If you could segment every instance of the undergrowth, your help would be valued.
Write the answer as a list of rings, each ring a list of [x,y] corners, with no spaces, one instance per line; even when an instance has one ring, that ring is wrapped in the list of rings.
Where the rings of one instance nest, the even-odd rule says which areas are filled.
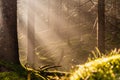
[[[26,80],[26,78],[20,76],[15,72],[1,72],[0,75],[0,80]]]
[[[101,54],[97,49],[97,56],[94,51],[93,55],[94,53],[94,58],[89,59],[90,61],[82,65],[80,65],[76,66],[74,70],[71,71],[72,75],[71,75],[69,80],[120,80],[120,51],[117,51],[116,49],[110,52],[106,55]]]
[[[109,54],[104,54],[100,53],[100,52],[97,48],[96,51],[92,52],[94,56],[94,57],[87,59],[90,60],[86,63],[82,65],[76,65],[74,69],[71,69],[71,72],[69,73],[57,71],[56,70],[52,71],[48,70],[51,68],[60,67],[58,66],[53,66],[47,65],[42,67],[38,70],[35,70],[31,68],[29,68],[25,66],[24,65],[21,69],[21,66],[13,65],[14,64],[9,64],[4,62],[0,62],[0,65],[3,65],[11,69],[14,72],[6,72],[0,73],[0,80],[120,80],[120,51],[117,51],[116,49],[110,52],[107,53]]]
[[[61,66],[56,66],[52,65],[54,66],[48,65],[42,67],[41,66],[39,70],[36,70],[32,68],[30,68],[21,64],[22,65],[17,65],[3,61],[0,61],[0,65],[1,65],[6,68],[10,70],[11,71],[13,72],[1,72],[0,75],[0,80],[22,80],[22,78],[19,78],[20,76],[23,77],[23,80],[59,80],[57,79],[62,80],[64,80],[66,75],[67,76],[70,74],[68,72],[64,72],[53,70],[55,71],[51,71],[48,69],[59,67]]]

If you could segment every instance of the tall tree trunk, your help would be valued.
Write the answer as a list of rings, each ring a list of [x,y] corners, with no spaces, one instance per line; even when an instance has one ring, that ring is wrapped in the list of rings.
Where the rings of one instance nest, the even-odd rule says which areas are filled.
[[[17,0],[1,0],[1,7],[2,5],[1,10],[2,16],[0,28],[0,61],[4,61],[9,62],[16,64],[20,64],[18,50],[18,46],[17,31]]]
[[[97,36],[98,40],[98,44],[96,45],[98,45],[98,49],[103,53],[105,53],[105,0],[98,0],[98,32]]]

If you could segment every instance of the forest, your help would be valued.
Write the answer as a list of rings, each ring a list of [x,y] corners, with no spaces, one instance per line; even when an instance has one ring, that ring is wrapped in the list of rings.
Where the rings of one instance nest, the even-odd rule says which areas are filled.
[[[0,0],[0,80],[120,80],[120,7],[120,0]]]

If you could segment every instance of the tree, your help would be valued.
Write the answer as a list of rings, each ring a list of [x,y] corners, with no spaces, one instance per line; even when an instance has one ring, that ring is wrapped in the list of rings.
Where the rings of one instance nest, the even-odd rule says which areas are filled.
[[[119,9],[120,5],[119,7],[120,3],[119,0],[107,0],[105,6],[106,4],[106,31],[105,29],[106,35],[105,40],[107,41],[105,42],[106,46],[105,44],[106,50],[110,50],[114,48],[118,48],[119,50],[120,44],[119,46],[120,40],[120,35],[119,37],[120,33],[120,24],[119,20],[120,22],[119,15],[120,17],[119,12],[120,12]]]
[[[2,17],[2,21],[0,27],[0,61],[5,61],[11,63],[20,65],[18,50],[18,46],[17,31],[17,0],[10,0],[12,1],[8,0],[1,0],[2,10],[1,9]],[[0,71],[4,71],[8,70],[7,68],[3,69],[2,65],[0,68]]]
[[[103,54],[105,51],[105,0],[98,0],[98,34],[97,35],[98,41],[97,46],[98,44],[98,48]]]

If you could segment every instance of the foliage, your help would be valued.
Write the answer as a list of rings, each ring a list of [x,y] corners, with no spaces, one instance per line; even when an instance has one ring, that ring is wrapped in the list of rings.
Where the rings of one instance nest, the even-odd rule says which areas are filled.
[[[8,62],[4,61],[0,61],[0,66],[2,66],[6,68],[7,70],[16,72],[20,75],[25,76],[27,73],[27,71],[22,64],[20,65],[15,64]]]
[[[38,70],[36,70],[31,68],[25,67],[27,66],[22,66],[22,68],[20,68],[20,66],[7,63],[1,61],[0,64],[1,65],[7,66],[8,68],[12,70],[12,72],[6,72],[0,73],[0,79],[3,80],[120,80],[120,73],[119,75],[120,71],[120,51],[114,50],[110,52],[108,53],[110,54],[104,55],[103,55],[97,48],[95,52],[93,52],[94,58],[89,59],[89,62],[85,63],[86,64],[76,66],[73,71],[73,68],[71,72],[71,73],[62,72],[58,71],[50,71],[49,69],[57,67],[60,67],[58,66],[53,66],[47,65],[42,67]]]
[[[76,66],[75,70],[71,73],[74,73],[70,76],[70,80],[120,80],[120,73],[119,75],[120,71],[120,51],[119,51],[113,50],[115,51],[110,52],[110,54],[106,56],[106,55],[101,56],[101,58],[96,57],[95,60],[89,61],[90,62],[83,64],[85,65],[80,65]]]
[[[27,80],[25,78],[20,76],[15,72],[1,72],[0,75],[0,80]]]
[[[57,80],[57,79],[61,80],[62,77],[62,79],[67,77],[65,76],[69,76],[70,73],[58,71],[51,71],[48,69],[58,67],[60,66],[53,66],[47,65],[42,67],[41,66],[40,70],[35,70],[31,68],[27,68],[28,73],[29,77],[28,76],[29,80],[31,79],[29,78],[34,76],[40,79],[41,80],[51,80],[52,79]],[[34,79],[33,79],[31,80],[36,80]],[[31,77],[31,75],[32,75],[32,76]]]
[[[20,80],[25,80],[23,79],[28,80],[48,80],[55,79],[56,80],[57,79],[64,78],[64,76],[68,76],[70,74],[66,72],[55,71],[51,71],[48,69],[59,67],[61,66],[53,66],[47,65],[39,68],[41,69],[37,70],[36,70],[32,68],[26,67],[28,66],[21,65],[17,65],[10,63],[2,61],[0,61],[0,65],[6,68],[10,71],[13,71],[11,72],[6,72],[0,73],[1,77],[0,75],[0,79],[7,80],[19,80],[19,76],[24,77],[24,79],[21,78]]]

